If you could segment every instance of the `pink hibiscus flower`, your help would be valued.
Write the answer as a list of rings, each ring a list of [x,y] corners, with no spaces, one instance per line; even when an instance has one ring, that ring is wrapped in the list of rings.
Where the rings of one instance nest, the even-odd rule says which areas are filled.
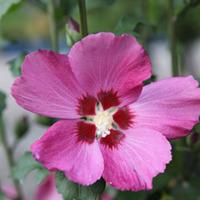
[[[2,185],[4,186],[0,186],[2,187],[0,188],[4,195],[4,199],[7,200],[13,200],[17,198],[17,194],[16,190],[13,186],[9,185]]]
[[[55,178],[54,174],[50,174],[50,175],[46,177],[44,181],[40,184],[37,190],[35,199],[38,200],[63,200],[62,195],[57,192],[56,187]]]
[[[101,200],[113,200],[113,199],[108,193],[104,192],[101,197]]]
[[[143,87],[143,81],[151,77],[151,64],[147,54],[134,37],[128,35],[116,36],[111,33],[98,33],[86,37],[75,44],[67,55],[59,54],[51,51],[41,50],[30,54],[26,57],[22,67],[22,76],[17,79],[12,88],[12,93],[18,104],[30,111],[40,114],[62,119],[49,128],[42,138],[33,144],[31,149],[34,156],[44,166],[50,170],[62,170],[69,179],[82,185],[89,185],[97,181],[101,176],[111,185],[119,189],[136,191],[144,189],[152,189],[152,178],[164,171],[167,163],[171,160],[171,149],[168,139],[178,138],[187,135],[198,119],[200,112],[200,91],[197,81],[190,77],[169,78]]]

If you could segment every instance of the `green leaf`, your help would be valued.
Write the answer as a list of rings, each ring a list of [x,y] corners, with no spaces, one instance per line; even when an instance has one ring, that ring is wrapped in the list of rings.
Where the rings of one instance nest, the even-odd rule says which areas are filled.
[[[160,200],[175,200],[172,196],[167,194],[163,194]]]
[[[153,74],[151,77],[143,82],[145,86],[146,85],[147,85],[151,83],[156,81],[157,78],[156,75]]]
[[[122,17],[119,21],[115,29],[115,33],[120,35],[120,34],[124,33],[128,33],[133,34],[133,31],[135,27],[137,24],[137,23],[134,16],[130,15],[129,15]]]
[[[47,169],[40,167],[42,168],[37,168],[36,171],[36,180],[37,184],[41,183],[45,178],[46,177],[48,176],[49,172]]]
[[[66,177],[61,172],[57,172],[56,175],[56,184],[58,192],[62,194],[64,199],[67,199],[72,200],[76,198],[78,191],[78,185],[75,184],[75,183],[68,181]]]
[[[128,199],[133,200],[131,199],[136,200],[146,200],[147,198],[147,193],[146,191],[134,192],[125,191],[123,192],[119,191],[121,192],[118,192],[118,194],[115,200],[130,200]]]
[[[41,168],[41,166],[38,162],[33,159],[31,152],[27,152],[20,158],[19,159],[16,165],[12,170],[13,175],[16,179],[20,180],[24,179],[26,175],[27,175],[32,171],[38,168]]]
[[[4,200],[4,196],[0,191],[0,200]]]
[[[3,111],[6,107],[6,97],[5,93],[4,93],[0,91],[0,144],[4,133],[4,122],[2,114]]]
[[[181,185],[178,185],[178,186],[174,188],[172,192],[174,199],[187,200],[199,200],[200,198],[200,192],[199,188],[196,188],[191,185],[189,184],[191,183],[186,182]]]
[[[18,57],[14,59],[9,62],[10,66],[10,69],[13,76],[16,77],[21,75],[21,66],[26,54],[27,53],[21,53]]]
[[[18,120],[15,125],[14,131],[17,139],[20,139],[25,136],[29,129],[29,122],[27,117],[25,116],[24,116]]]
[[[62,172],[57,172],[56,175],[56,183],[58,191],[62,194],[64,199],[67,200],[96,200],[98,196],[100,196],[103,192],[105,189],[105,181],[102,179],[98,180],[97,182],[90,186],[86,187],[72,182],[67,179]]]
[[[5,92],[4,94],[1,90],[0,93],[0,115],[1,115],[3,111],[6,107],[6,97]]]
[[[2,17],[2,16],[8,12],[8,11],[11,7],[12,6],[15,4],[19,3],[21,0],[0,0],[0,21]]]
[[[137,37],[138,35],[142,40],[143,38],[143,40],[148,38],[156,32],[156,27],[148,22],[149,21],[139,21],[135,26],[133,30],[133,34]]]
[[[194,131],[197,131],[195,132],[200,133],[200,123],[198,124],[194,127]]]
[[[44,116],[38,115],[36,118],[36,122],[41,125],[46,126],[50,126],[56,122],[57,120],[57,119]]]
[[[144,40],[144,41],[154,33],[155,33],[155,29],[156,27],[151,24],[147,21],[139,19],[139,21],[135,16],[131,15],[127,15],[127,16],[122,17],[119,21],[115,29],[115,33],[119,35],[124,33],[128,33],[133,35],[141,42],[143,42],[139,40]]]
[[[35,170],[36,170],[36,174],[35,179],[36,177],[36,182],[39,184],[47,175],[48,177],[49,172],[48,170],[44,168],[35,160],[34,160],[32,155],[31,152],[26,152],[18,161],[14,168],[12,170],[12,175],[18,180],[22,180],[30,173]]]
[[[165,173],[161,174],[155,178],[154,177],[153,184],[153,190],[155,191],[163,189],[169,182],[170,181],[172,177],[170,173],[167,173],[167,170]]]

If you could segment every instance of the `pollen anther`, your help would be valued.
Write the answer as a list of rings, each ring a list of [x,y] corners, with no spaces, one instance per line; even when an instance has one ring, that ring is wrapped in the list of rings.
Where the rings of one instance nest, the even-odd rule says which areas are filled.
[[[114,122],[113,118],[113,114],[117,111],[117,108],[113,107],[109,109],[105,110],[103,108],[100,102],[96,106],[96,114],[94,116],[90,116],[86,118],[91,120],[89,120],[88,121],[92,122],[90,123],[94,123],[96,127],[96,138],[105,137],[110,134],[110,131],[113,127]]]

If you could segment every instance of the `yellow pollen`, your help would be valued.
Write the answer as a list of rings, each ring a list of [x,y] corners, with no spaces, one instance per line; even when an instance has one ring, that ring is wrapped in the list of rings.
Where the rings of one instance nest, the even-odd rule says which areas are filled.
[[[115,113],[116,109],[114,108],[115,109],[111,108],[113,109],[103,110],[103,108],[101,104],[100,104],[98,108],[97,110],[96,108],[96,114],[93,118],[93,122],[95,125],[97,129],[96,133],[97,137],[105,137],[110,134],[110,129],[112,128],[113,122],[113,114]]]

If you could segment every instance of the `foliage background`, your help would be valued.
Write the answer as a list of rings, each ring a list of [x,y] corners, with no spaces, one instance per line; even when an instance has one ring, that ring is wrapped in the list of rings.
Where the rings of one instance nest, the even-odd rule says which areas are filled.
[[[43,48],[58,50],[61,52],[65,52],[71,47],[72,43],[71,36],[74,41],[81,39],[81,34],[70,30],[67,24],[70,17],[80,22],[78,4],[78,0],[0,0],[0,60],[1,58],[0,67],[0,88],[4,93],[0,93],[0,111],[1,117],[0,132],[7,132],[6,138],[12,151],[14,161],[11,171],[16,161],[28,148],[33,141],[41,135],[54,120],[40,116],[31,115],[25,111],[13,109],[16,105],[5,88],[8,88],[6,84],[10,86],[14,78],[7,78],[2,74],[10,69],[13,76],[20,76],[20,66],[25,54],[36,49]],[[200,0],[170,0],[166,1],[160,0],[86,0],[88,25],[89,33],[108,31],[120,34],[125,32],[136,36],[140,42],[144,45],[152,58],[152,62],[154,70],[154,77],[148,83],[157,79],[173,75],[180,75],[191,74],[200,81]],[[120,192],[108,187],[105,189],[115,200],[175,200],[179,199],[184,200],[200,200],[200,126],[197,125],[192,131],[192,134],[186,138],[172,142],[173,148],[173,161],[169,164],[165,173],[155,178],[153,191],[131,192]],[[14,177],[13,181],[23,179],[22,184],[29,191],[33,191],[37,183],[43,179],[48,173],[30,159],[27,155],[21,159],[29,159],[20,163],[27,163],[22,166],[18,166],[14,168]],[[1,180],[0,185],[12,182],[11,173],[4,174],[6,158],[2,156],[0,167],[1,171],[0,176]],[[8,107],[4,114],[6,100],[4,92],[7,93],[7,103]],[[12,112],[19,111],[21,114],[14,117],[11,112],[12,107]],[[4,145],[2,141],[0,152],[4,153]],[[38,170],[25,177],[33,169]],[[37,174],[37,178],[32,179],[35,174]]]

